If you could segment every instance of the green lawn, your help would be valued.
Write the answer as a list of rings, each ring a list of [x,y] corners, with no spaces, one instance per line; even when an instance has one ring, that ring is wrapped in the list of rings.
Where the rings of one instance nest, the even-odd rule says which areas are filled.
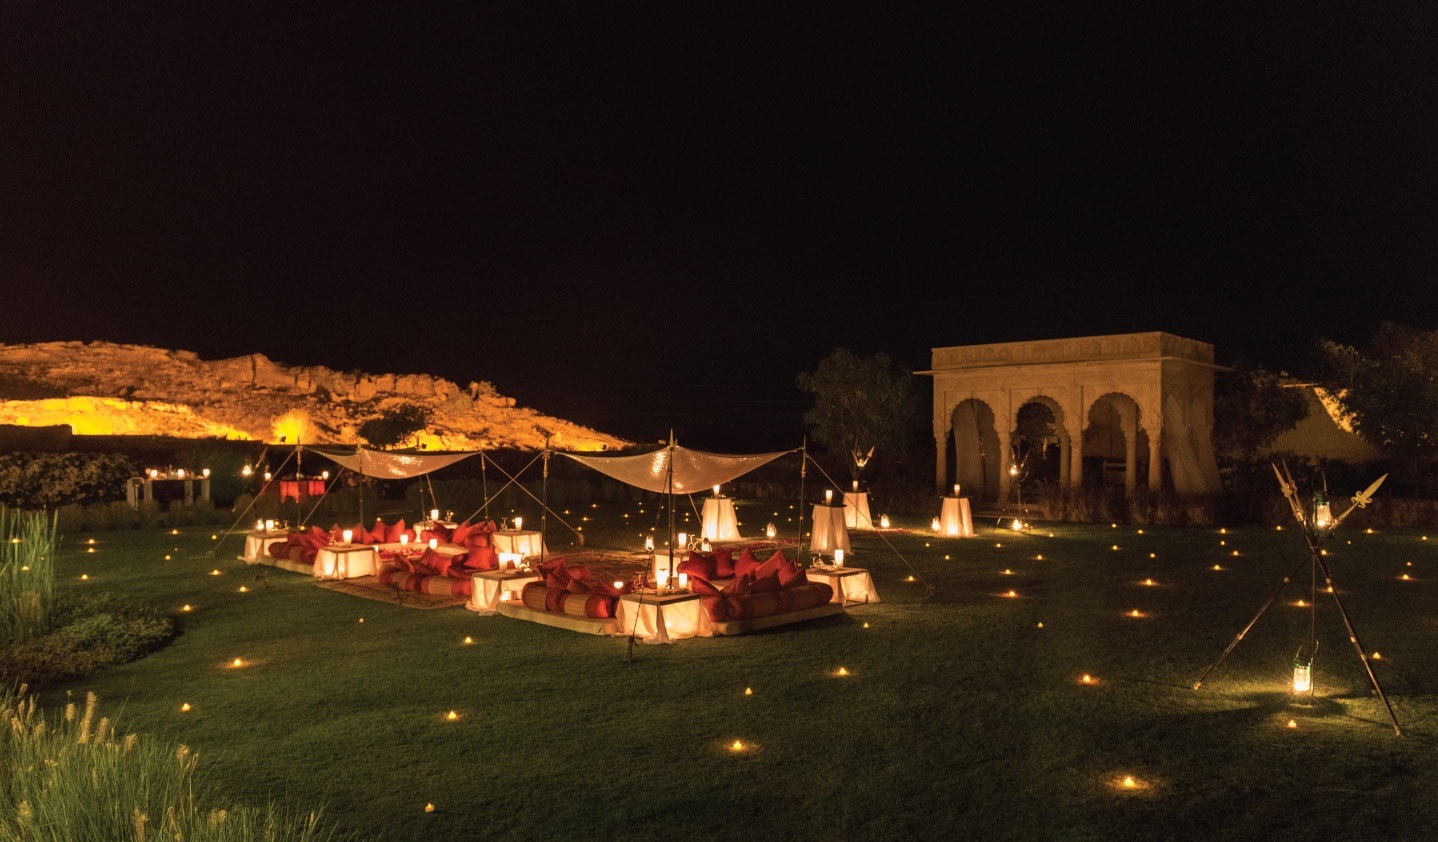
[[[210,559],[211,531],[101,533],[91,555],[82,535],[67,536],[60,570],[64,588],[106,589],[175,610],[190,602],[177,642],[149,658],[92,676],[68,690],[94,689],[125,728],[171,737],[199,750],[203,767],[237,799],[303,805],[322,800],[343,827],[390,840],[505,838],[638,839],[1431,839],[1438,835],[1438,708],[1428,685],[1438,658],[1432,591],[1438,583],[1434,545],[1413,531],[1347,532],[1334,541],[1331,562],[1350,611],[1406,731],[1396,738],[1328,601],[1321,602],[1315,704],[1295,704],[1286,690],[1292,656],[1307,634],[1308,612],[1290,604],[1307,592],[1292,588],[1199,692],[1190,686],[1302,555],[1298,533],[1055,526],[1030,535],[998,534],[985,524],[980,539],[940,541],[918,533],[891,538],[921,579],[874,536],[855,535],[852,564],[870,568],[884,601],[835,618],[750,636],[641,647],[626,665],[624,643],[456,609],[414,611],[323,590],[306,577],[270,569],[264,582],[237,560],[234,538]],[[590,545],[633,546],[654,515],[612,507],[587,510]],[[753,534],[784,505],[740,507]],[[1146,786],[1129,792],[1114,785],[1127,773]]]

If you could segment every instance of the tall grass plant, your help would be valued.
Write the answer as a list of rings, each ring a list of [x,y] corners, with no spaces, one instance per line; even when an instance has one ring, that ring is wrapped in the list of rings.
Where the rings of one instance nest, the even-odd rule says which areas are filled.
[[[0,507],[0,566],[0,642],[27,642],[44,634],[51,626],[55,601],[55,565],[59,543],[56,516],[45,512],[20,512]]]

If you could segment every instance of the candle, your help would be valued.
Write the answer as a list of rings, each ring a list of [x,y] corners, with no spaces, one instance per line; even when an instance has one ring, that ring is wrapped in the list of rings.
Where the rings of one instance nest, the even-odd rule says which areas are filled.
[[[939,518],[934,518],[932,521],[931,527],[934,532],[939,532],[941,528],[941,524]]]
[[[656,573],[656,581],[660,590],[666,589],[669,577],[669,574],[667,570],[658,570]]]
[[[498,554],[501,571],[511,569],[517,569],[523,557],[522,553],[508,552],[502,552]]]
[[[686,590],[688,587],[688,573],[678,573],[678,586],[680,590]]]
[[[825,501],[826,505],[832,503],[833,495],[832,489],[825,489]]]
[[[409,541],[410,536],[406,533],[402,533],[399,538],[399,542],[401,545],[402,549],[406,548]]]
[[[256,521],[256,531],[266,531],[265,521],[261,519]]]
[[[514,529],[517,531],[522,530],[523,524],[523,516],[516,516],[514,519]]]
[[[712,488],[713,496],[718,497],[720,496],[721,485],[714,485]]]
[[[953,496],[959,496],[961,487],[959,483],[955,483],[953,486]]]
[[[859,489],[859,481],[855,479],[852,483],[852,490],[856,493]]]
[[[437,521],[439,517],[439,509],[430,509],[429,516],[431,521]]]
[[[205,478],[209,478],[211,474],[211,470],[208,468],[202,469],[202,476]]]
[[[270,532],[274,530],[275,521],[271,519],[264,520],[264,527],[266,532]]]
[[[767,538],[772,539],[777,538],[777,528],[773,523],[769,523],[766,527],[765,532]]]
[[[347,529],[342,531],[343,543],[347,545],[351,544],[353,536],[353,530]]]
[[[688,547],[688,534],[684,532],[679,532],[677,538],[679,547]]]
[[[653,536],[647,536],[645,539],[644,547],[647,552],[653,552],[655,548],[654,540]]]
[[[438,546],[438,539],[434,538],[430,538],[428,542],[428,547],[432,550],[436,550]]]
[[[321,478],[326,481],[330,478],[330,473],[328,470],[322,471]]]
[[[177,469],[176,474],[177,478],[184,479],[186,474],[185,470],[182,467],[181,469]]]
[[[836,549],[834,552],[834,567],[842,568],[844,564],[845,554],[844,550],[840,549]]]
[[[886,529],[890,528],[890,520],[889,516],[885,514],[881,516],[880,521],[880,526],[882,529]]]

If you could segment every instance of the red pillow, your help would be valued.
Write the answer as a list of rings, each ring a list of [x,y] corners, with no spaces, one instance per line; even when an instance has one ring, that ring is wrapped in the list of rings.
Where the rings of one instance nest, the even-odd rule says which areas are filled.
[[[715,550],[714,556],[715,566],[715,578],[729,578],[735,575],[732,551],[730,548],[721,548]]]
[[[733,574],[736,576],[743,576],[754,572],[760,567],[760,563],[751,552],[750,548],[746,547],[743,551],[738,559],[734,560],[733,565]]]
[[[373,528],[365,532],[365,543],[387,543],[387,529],[381,518],[376,518]]]
[[[547,574],[564,567],[565,562],[565,558],[561,556],[552,557],[539,568],[541,572]]]
[[[455,527],[449,537],[449,541],[454,544],[465,545],[467,536],[476,528],[467,520]]]
[[[629,584],[623,581],[618,588],[612,582],[606,581],[596,581],[592,583],[594,593],[598,593],[612,598],[616,598],[629,591]]]
[[[578,578],[572,578],[567,584],[566,589],[569,593],[576,594],[590,594],[594,589],[591,584],[583,581]]]
[[[691,551],[687,559],[681,562],[675,570],[679,573],[686,573],[692,578],[697,577],[707,579],[717,578],[716,573],[716,565],[714,557]]]
[[[786,588],[806,584],[808,580],[804,570],[798,565],[791,562],[779,570],[778,580],[782,588]]]
[[[472,549],[477,548],[486,548],[491,546],[491,540],[489,534],[472,530],[465,538],[464,545]]]
[[[722,594],[721,590],[717,588],[704,578],[691,577],[689,581],[690,589],[696,594],[702,596],[718,596]]]
[[[771,576],[777,576],[778,572],[787,564],[789,563],[787,558],[781,550],[776,550],[774,554],[755,571],[755,577],[760,578]]]
[[[740,596],[745,595],[751,592],[752,584],[754,580],[748,576],[740,576],[735,579],[728,585],[722,589],[721,594],[725,596]]]
[[[398,543],[402,534],[406,534],[407,530],[405,520],[402,518],[393,524],[389,524],[386,528],[386,543]]]
[[[448,570],[452,562],[450,558],[433,550],[427,549],[414,564],[415,572],[422,572],[426,571],[443,576]]]
[[[583,566],[578,566],[571,568],[566,568],[569,575],[576,579],[589,579],[590,575],[590,572],[588,568]]]
[[[430,540],[434,540],[441,544],[445,544],[449,543],[450,530],[438,525],[430,529],[423,530],[420,534],[419,539],[421,543],[427,544]]]
[[[777,575],[769,575],[754,579],[749,589],[749,593],[776,593],[780,591],[781,587],[779,579]]]
[[[561,563],[547,570],[545,577],[546,586],[554,590],[562,590],[567,589],[568,584],[574,577],[564,565]]]
[[[479,547],[471,550],[466,556],[466,567],[477,570],[494,570],[498,568],[497,554],[493,548],[487,547]]]

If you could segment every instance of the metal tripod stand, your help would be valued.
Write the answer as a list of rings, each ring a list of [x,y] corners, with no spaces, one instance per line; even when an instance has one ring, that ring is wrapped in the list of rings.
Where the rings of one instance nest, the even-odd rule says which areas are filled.
[[[1343,604],[1322,551],[1322,544],[1353,511],[1366,506],[1387,475],[1383,475],[1365,490],[1352,498],[1352,505],[1335,520],[1324,504],[1310,517],[1298,495],[1294,483],[1285,463],[1282,470],[1273,465],[1281,488],[1303,533],[1309,554],[1285,576],[1278,587],[1259,608],[1255,615],[1233,639],[1216,661],[1211,664],[1193,684],[1195,690],[1199,689],[1208,675],[1226,659],[1305,565],[1310,565],[1310,646],[1307,664],[1300,667],[1300,660],[1295,661],[1295,673],[1302,671],[1307,687],[1295,687],[1299,691],[1313,692],[1311,680],[1311,661],[1317,650],[1316,625],[1317,577],[1320,572],[1342,620],[1350,642],[1375,692],[1383,702],[1392,722],[1395,734],[1401,736],[1402,732],[1394,710],[1374,672],[1354,626]],[[1301,660],[1304,648],[1299,649]]]
[[[1011,461],[1009,469],[1010,481],[1009,489],[1002,502],[995,524],[996,529],[1002,529],[1004,521],[1008,514],[1010,496],[1016,497],[1016,506],[1022,517],[1022,529],[1026,530],[1031,527],[1031,519],[1027,505],[1023,500],[1022,487],[1025,466],[1029,457],[1032,453],[1031,449],[1016,463]]]

